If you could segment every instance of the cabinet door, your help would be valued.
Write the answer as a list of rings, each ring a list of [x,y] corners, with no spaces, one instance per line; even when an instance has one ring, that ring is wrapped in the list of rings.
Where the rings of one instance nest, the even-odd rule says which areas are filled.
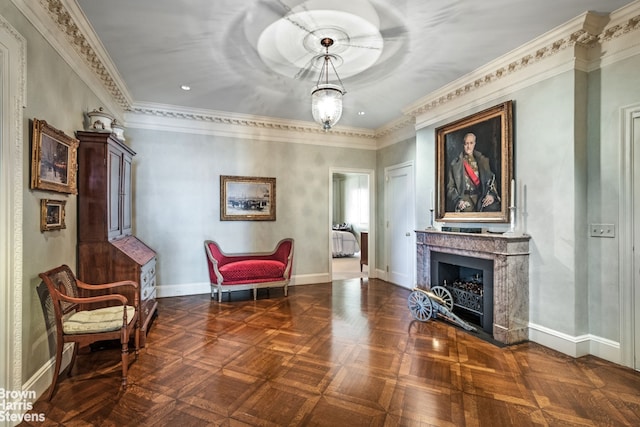
[[[127,235],[132,235],[132,182],[131,178],[132,172],[132,157],[126,154],[124,154],[122,158],[122,180],[121,184],[122,196],[121,200],[122,206],[122,216],[121,220],[122,228],[122,234]]]
[[[109,145],[107,161],[107,166],[109,175],[108,184],[108,208],[107,212],[108,226],[108,236],[109,240],[115,239],[122,234],[121,212],[121,177],[122,153]]]

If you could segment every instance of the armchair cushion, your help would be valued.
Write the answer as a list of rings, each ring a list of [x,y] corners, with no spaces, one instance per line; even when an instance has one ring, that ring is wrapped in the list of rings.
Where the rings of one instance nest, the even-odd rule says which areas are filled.
[[[75,312],[67,319],[63,321],[63,328],[64,334],[81,334],[101,332],[114,331],[121,329],[123,324],[123,306],[112,306],[99,309]],[[131,306],[126,306],[127,318],[128,324],[135,319],[135,308]]]

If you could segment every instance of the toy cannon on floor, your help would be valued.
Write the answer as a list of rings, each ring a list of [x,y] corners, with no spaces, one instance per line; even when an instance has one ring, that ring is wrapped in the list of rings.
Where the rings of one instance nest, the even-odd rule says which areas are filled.
[[[414,288],[408,298],[408,307],[414,319],[425,322],[432,318],[441,317],[460,326],[466,330],[473,331],[477,329],[466,322],[452,312],[454,303],[452,295],[444,286],[434,286],[429,290],[418,288]]]

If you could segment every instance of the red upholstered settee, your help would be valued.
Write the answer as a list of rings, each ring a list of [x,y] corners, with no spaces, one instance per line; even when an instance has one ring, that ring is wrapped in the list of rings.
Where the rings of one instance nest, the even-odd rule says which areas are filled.
[[[219,303],[222,299],[222,292],[227,291],[252,289],[254,300],[257,296],[257,288],[263,288],[284,286],[284,296],[287,296],[287,290],[291,275],[292,269],[294,241],[290,237],[280,241],[272,253],[245,253],[227,254],[222,251],[216,242],[209,240],[204,242],[211,285],[212,298],[217,294]]]

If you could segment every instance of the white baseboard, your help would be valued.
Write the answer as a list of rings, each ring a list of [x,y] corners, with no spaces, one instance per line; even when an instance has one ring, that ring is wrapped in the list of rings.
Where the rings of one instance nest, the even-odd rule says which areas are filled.
[[[326,273],[321,273],[301,275],[296,275],[292,277],[291,285],[297,285],[303,285],[323,283],[327,283],[331,282],[331,278],[328,272]]]
[[[550,348],[573,357],[580,357],[590,354],[619,365],[621,362],[620,343],[604,338],[589,334],[578,336],[572,336],[537,324],[529,323],[529,340]]]
[[[370,277],[375,278],[382,279],[380,280],[388,281],[388,274],[386,271],[378,269],[373,269],[374,276],[370,276]]]
[[[156,297],[159,298],[205,294],[211,293],[211,287],[209,282],[202,282],[198,283],[188,283],[168,285],[157,285]],[[317,274],[300,275],[292,276],[289,286],[303,285],[308,284],[326,283],[331,281],[328,273],[319,273]]]
[[[211,286],[209,282],[201,282],[199,283],[187,283],[168,285],[158,285],[156,289],[156,297],[159,298],[194,295],[211,293]]]
[[[30,378],[23,385],[23,391],[35,391],[38,398],[44,394],[51,384],[53,377],[53,372],[55,368],[55,356],[47,362]],[[72,355],[73,343],[67,343],[63,349],[62,360],[60,371],[62,373],[68,366],[71,360]]]

